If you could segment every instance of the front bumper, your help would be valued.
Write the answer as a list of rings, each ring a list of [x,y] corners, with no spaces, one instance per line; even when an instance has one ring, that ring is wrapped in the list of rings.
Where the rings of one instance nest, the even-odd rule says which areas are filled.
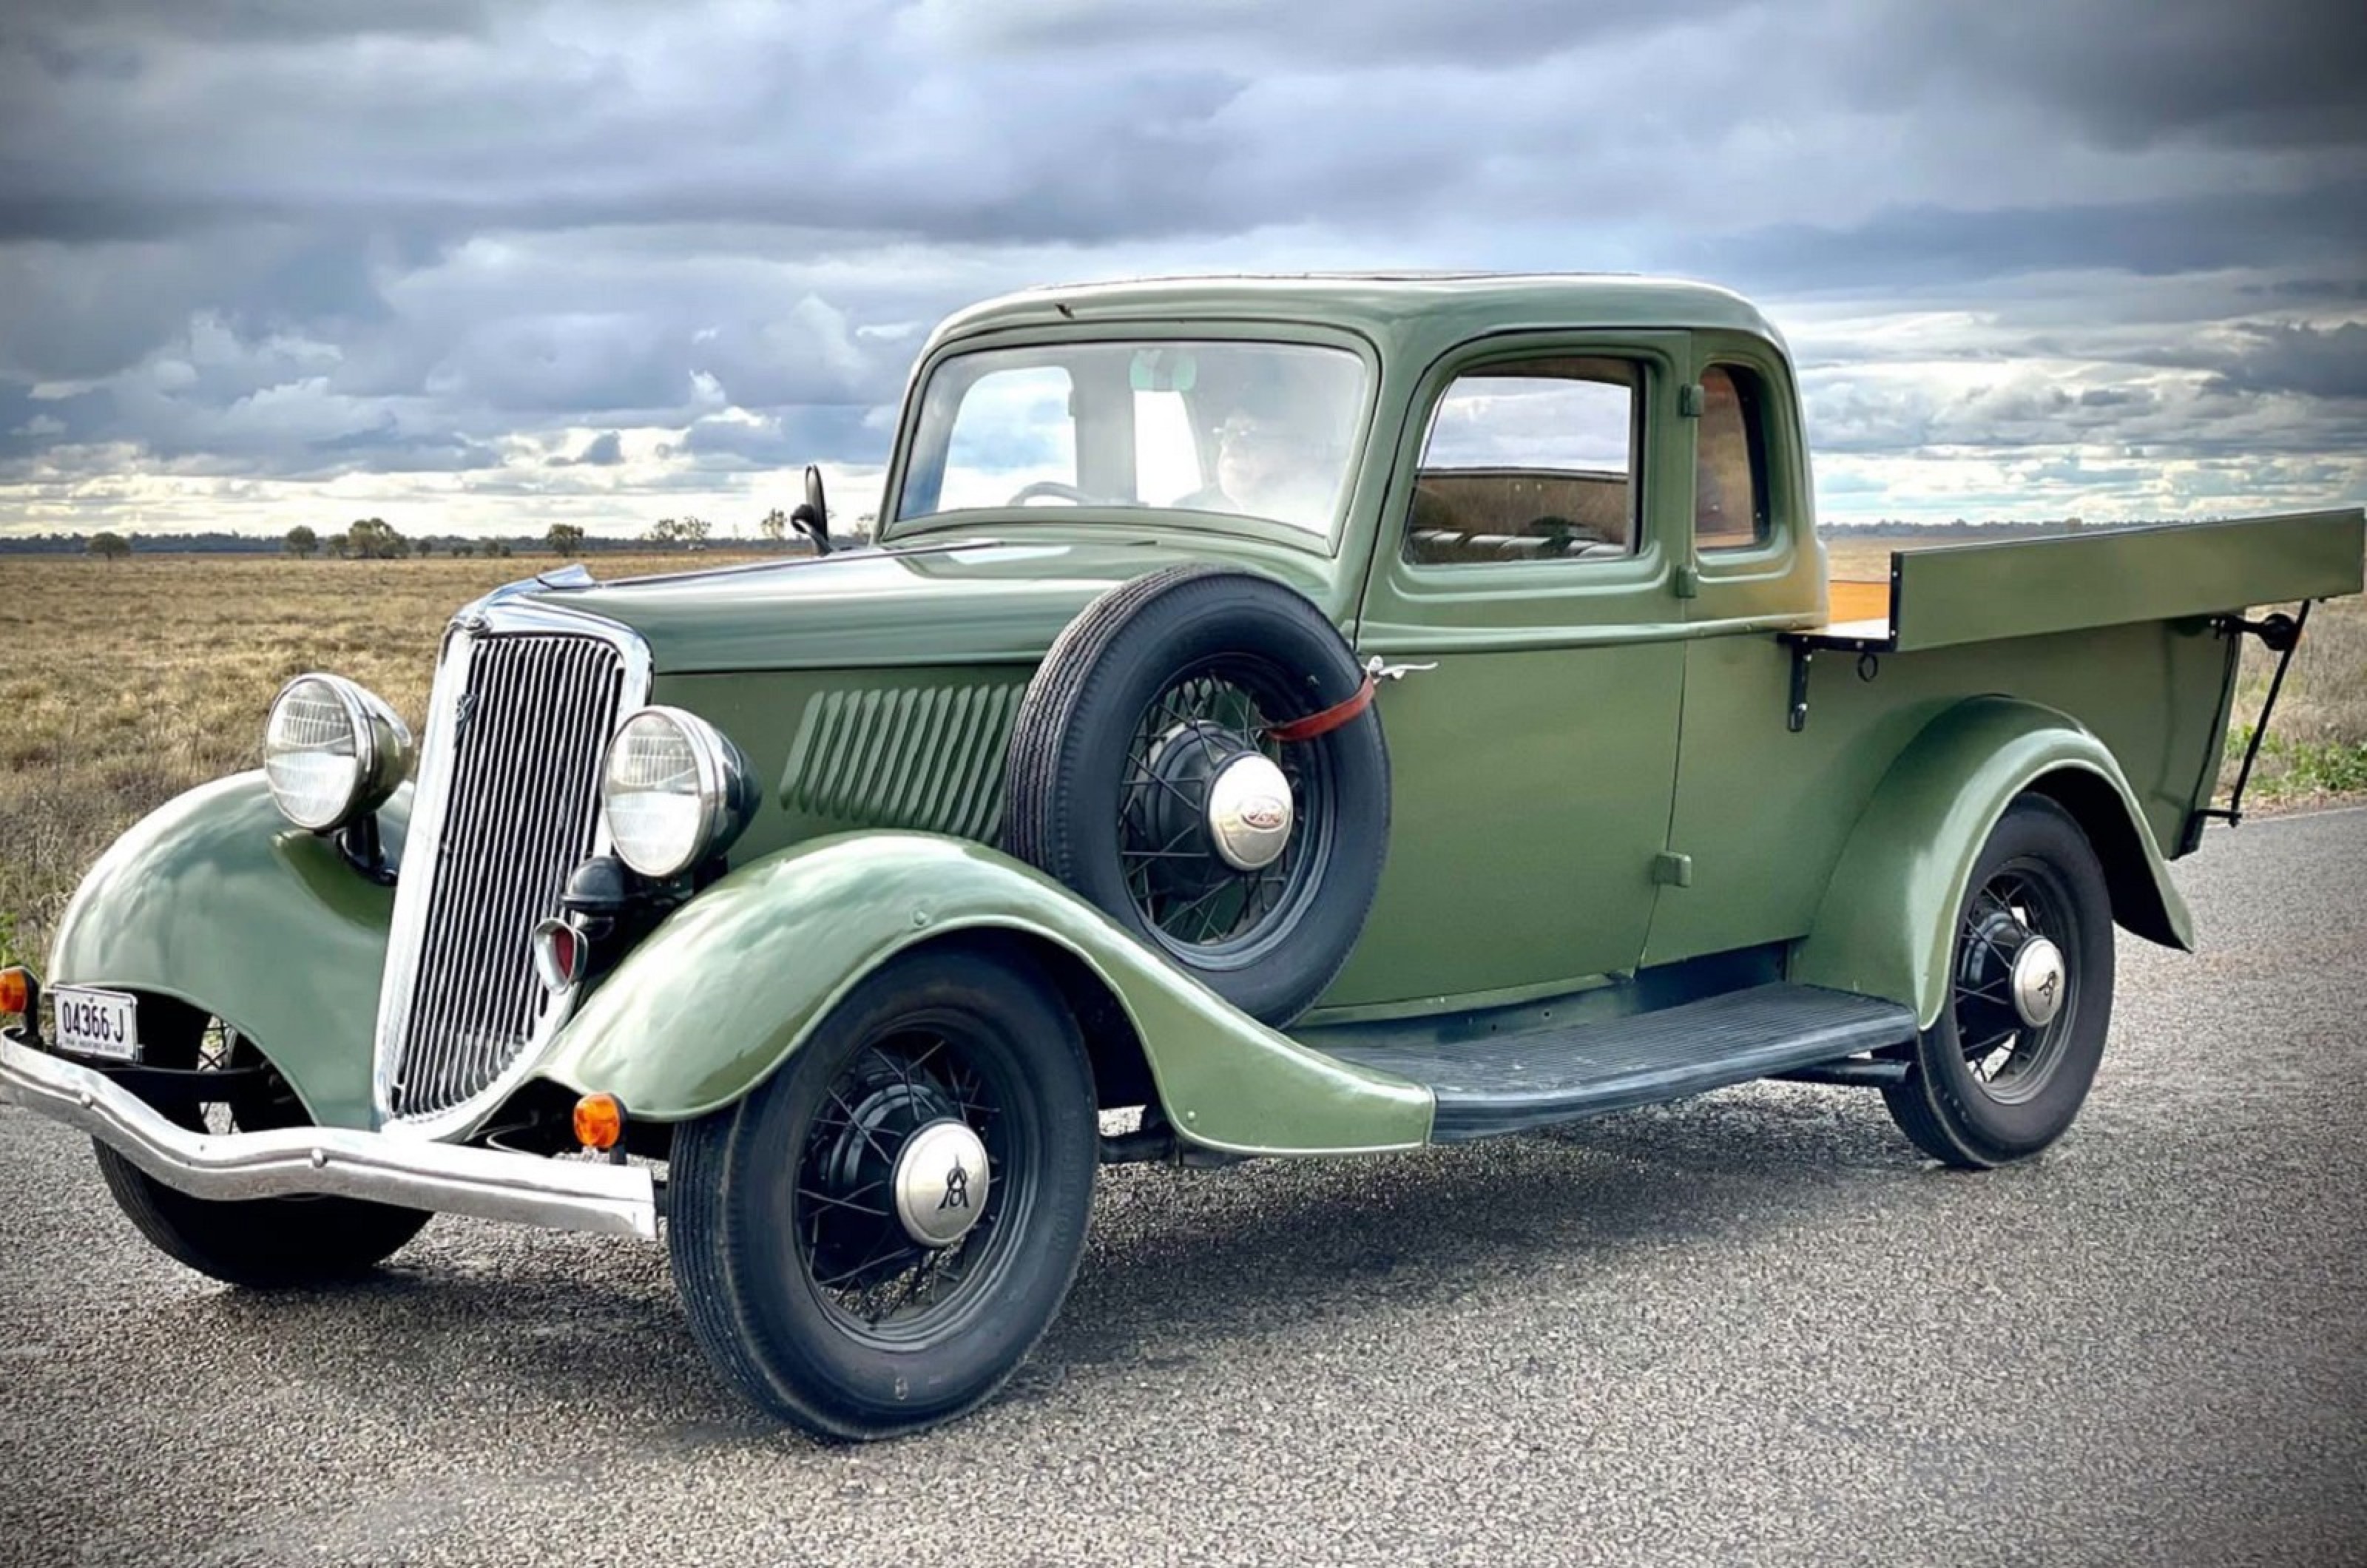
[[[17,1029],[0,1030],[0,1102],[13,1103],[92,1134],[167,1185],[201,1199],[225,1201],[327,1194],[558,1229],[656,1237],[656,1186],[649,1170],[636,1167],[561,1159],[343,1129],[302,1128],[214,1135],[191,1132],[174,1123],[102,1073],[27,1044]]]

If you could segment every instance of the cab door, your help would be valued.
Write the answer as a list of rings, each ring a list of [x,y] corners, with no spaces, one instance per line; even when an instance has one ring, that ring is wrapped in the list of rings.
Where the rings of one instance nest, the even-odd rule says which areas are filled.
[[[1637,965],[1653,914],[1657,855],[1665,849],[1675,769],[1685,629],[1659,499],[1685,488],[1682,456],[1670,450],[1683,369],[1683,334],[1626,332],[1505,334],[1476,341],[1442,358],[1424,375],[1399,444],[1359,623],[1359,653],[1404,674],[1380,682],[1379,702],[1391,760],[1393,798],[1389,856],[1365,935],[1325,1005],[1338,1007],[1535,995]]]
[[[1814,661],[1815,682],[1801,689],[1814,711],[1793,727],[1794,653],[1776,632],[1818,621],[1826,601],[1825,559],[1814,530],[1805,445],[1791,368],[1779,349],[1756,335],[1706,331],[1693,334],[1683,444],[1690,447],[1681,511],[1693,592],[1684,602],[1694,634],[1686,646],[1685,699],[1670,850],[1685,857],[1686,886],[1670,889],[1657,909],[1645,961],[1655,964],[1804,935],[1862,797],[1894,750],[1863,744],[1836,705],[1861,684],[1861,674],[1832,656]]]

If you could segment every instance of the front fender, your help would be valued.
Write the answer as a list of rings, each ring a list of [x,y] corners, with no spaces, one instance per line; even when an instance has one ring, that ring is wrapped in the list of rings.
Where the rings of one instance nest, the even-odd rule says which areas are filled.
[[[1962,702],[1941,714],[1912,740],[1887,772],[1842,852],[1810,932],[1795,950],[1789,976],[1795,980],[1884,998],[1913,1007],[1922,1028],[1933,1025],[1946,998],[1955,919],[1979,852],[2012,800],[2027,791],[2046,794],[2078,817],[2103,864],[2118,923],[2155,942],[2191,948],[2192,920],[2120,766],[2103,742],[2068,716],[2036,704],[2003,697],[1979,697]]]
[[[373,1035],[393,893],[353,870],[331,841],[287,823],[258,772],[233,775],[184,793],[133,826],[96,863],[67,907],[52,947],[49,979],[166,995],[217,1015],[255,1043],[282,1074],[318,1125],[367,1129],[374,1124],[371,1092]],[[408,784],[379,811],[389,855],[399,855],[411,795]]]
[[[739,868],[668,918],[593,993],[556,1042],[539,1072],[579,1092],[613,1092],[636,1117],[669,1122],[695,1117],[737,1100],[802,1045],[838,998],[898,952],[960,931],[1011,931],[1065,949],[1097,976],[1132,1021],[1171,1123],[1194,1143],[1242,1154],[1369,1153],[1424,1144],[1433,1104],[1428,1090],[1310,1051],[1249,1018],[1179,972],[1095,908],[1037,871],[976,842],[918,833],[872,832],[811,840]]]

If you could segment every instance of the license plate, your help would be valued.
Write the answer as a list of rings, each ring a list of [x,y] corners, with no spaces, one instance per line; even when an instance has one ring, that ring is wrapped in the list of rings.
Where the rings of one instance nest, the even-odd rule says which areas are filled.
[[[58,1046],[68,1053],[130,1062],[140,1059],[135,996],[109,991],[62,986],[51,990]]]

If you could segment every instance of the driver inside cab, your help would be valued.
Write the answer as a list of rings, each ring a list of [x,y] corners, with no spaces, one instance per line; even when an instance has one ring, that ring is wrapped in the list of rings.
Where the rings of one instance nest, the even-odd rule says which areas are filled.
[[[1230,407],[1216,423],[1208,448],[1213,457],[1207,483],[1174,502],[1178,507],[1270,518],[1316,529],[1327,525],[1336,501],[1334,487],[1341,473],[1341,440],[1296,414],[1287,400],[1274,399]]]

